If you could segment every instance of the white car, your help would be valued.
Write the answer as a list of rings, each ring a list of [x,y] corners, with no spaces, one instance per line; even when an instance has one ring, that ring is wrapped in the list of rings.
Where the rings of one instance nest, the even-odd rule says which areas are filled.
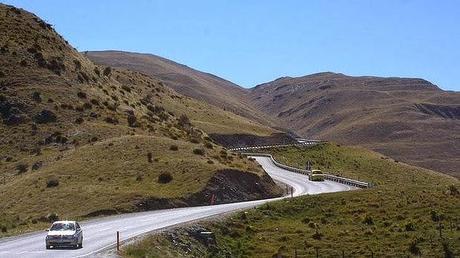
[[[46,245],[46,249],[62,246],[79,248],[83,248],[83,233],[81,228],[79,224],[75,221],[55,221],[52,225],[48,231],[45,241]]]

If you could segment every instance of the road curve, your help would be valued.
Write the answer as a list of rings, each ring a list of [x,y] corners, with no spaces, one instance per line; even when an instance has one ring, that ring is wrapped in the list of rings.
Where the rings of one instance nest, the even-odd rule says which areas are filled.
[[[170,226],[193,221],[230,212],[250,208],[268,202],[279,200],[285,197],[271,199],[207,206],[190,207],[160,210],[119,215],[90,220],[81,223],[84,235],[83,249],[59,249],[45,250],[44,240],[47,232],[37,232],[21,236],[4,239],[0,239],[0,257],[88,257],[93,256],[100,252],[115,247],[116,231],[120,231],[121,239],[127,239]],[[268,157],[253,157],[260,163],[264,169],[273,179],[292,186],[294,190],[294,196],[332,192],[353,190],[358,188],[330,181],[318,182],[309,181],[305,175],[294,173],[275,166]]]

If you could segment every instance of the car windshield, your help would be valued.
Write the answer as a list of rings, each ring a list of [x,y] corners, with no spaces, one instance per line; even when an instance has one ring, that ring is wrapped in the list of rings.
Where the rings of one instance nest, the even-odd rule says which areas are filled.
[[[50,231],[66,231],[70,230],[74,231],[75,229],[75,225],[72,223],[54,223],[51,228]]]

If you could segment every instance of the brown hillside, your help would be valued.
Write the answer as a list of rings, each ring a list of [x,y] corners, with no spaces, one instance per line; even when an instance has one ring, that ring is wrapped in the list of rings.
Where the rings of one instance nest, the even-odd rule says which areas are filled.
[[[235,192],[221,194],[219,201],[224,202],[277,196],[281,193],[272,180],[252,161],[227,151],[210,140],[206,133],[255,133],[261,135],[270,135],[273,130],[232,113],[182,95],[167,87],[159,80],[137,72],[96,65],[69,45],[51,26],[36,16],[23,10],[0,4],[0,224],[3,228],[0,236],[43,226],[39,223],[47,223],[46,214],[55,213],[65,218],[134,211],[146,209],[138,204],[149,203],[148,209],[209,203],[209,189],[223,189],[222,179],[238,177],[247,178],[246,184],[231,185]],[[162,205],[153,205],[151,200],[161,200]]]
[[[160,79],[173,89],[182,94],[207,103],[217,106],[234,113],[262,123],[268,125],[272,124],[266,116],[252,107],[248,102],[248,96],[249,90],[243,88],[231,82],[211,74],[196,70],[189,67],[155,55],[117,51],[89,51],[85,53],[88,58],[99,64],[122,68],[126,68],[131,70],[141,72]]]
[[[444,91],[427,81],[421,79],[401,78],[355,77],[332,73],[321,73],[297,78],[284,77],[258,86],[251,90],[251,98],[257,109],[270,115],[305,137],[317,138],[336,141],[346,144],[361,145],[406,162],[450,174],[459,177],[460,151],[460,93]]]

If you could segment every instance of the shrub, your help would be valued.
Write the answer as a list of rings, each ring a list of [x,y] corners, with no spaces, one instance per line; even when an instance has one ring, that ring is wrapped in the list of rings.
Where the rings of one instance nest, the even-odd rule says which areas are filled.
[[[363,223],[369,225],[373,225],[374,223],[373,218],[371,216],[367,215],[366,216],[363,221]]]
[[[103,70],[103,74],[106,76],[109,76],[111,73],[111,67],[107,67]]]
[[[173,151],[177,151],[178,150],[178,146],[176,145],[171,145],[169,149]]]
[[[36,91],[32,93],[32,99],[37,102],[41,102],[42,100],[39,92]]]
[[[130,87],[126,85],[122,85],[122,89],[128,92],[131,92],[131,88]]]
[[[316,230],[314,234],[312,236],[313,239],[320,240],[322,239],[323,235],[320,231],[319,233],[319,230]]]
[[[206,142],[204,145],[205,147],[209,149],[213,149],[213,145],[209,142]]]
[[[110,117],[106,117],[104,120],[105,122],[113,124],[118,124],[118,120],[116,118]]]
[[[308,224],[309,222],[310,224],[310,218],[306,217],[302,219],[302,223]]]
[[[75,59],[74,61],[75,67],[76,70],[80,70],[81,68],[81,62],[79,60]]]
[[[77,95],[79,98],[86,99],[87,98],[87,94],[83,92],[78,92]]]
[[[415,225],[411,222],[407,222],[405,225],[405,230],[408,231],[415,231]]]
[[[151,163],[153,162],[153,156],[151,152],[148,152],[147,154],[148,162]]]
[[[214,161],[210,160],[208,160],[207,163],[210,164],[214,164]]]
[[[199,143],[199,139],[195,138],[191,138],[190,141],[192,143],[198,144]]]
[[[84,103],[82,107],[85,109],[92,109],[92,105],[89,103]]]
[[[442,245],[444,253],[444,257],[447,258],[454,258],[455,256],[455,255],[448,243],[447,240],[443,240],[442,243]]]
[[[138,125],[136,115],[135,117],[134,113],[130,113],[132,114],[128,114],[127,119],[128,125],[131,127],[137,127]]]
[[[191,124],[190,120],[186,114],[182,114],[179,118],[178,120],[178,124],[179,126],[184,128],[186,127],[190,127],[191,125]]]
[[[28,164],[24,163],[20,163],[16,165],[16,169],[18,172],[18,174],[21,174],[27,172],[28,168]]]
[[[94,69],[95,75],[96,73],[99,77],[100,75],[100,71],[98,67],[95,67]]]
[[[44,109],[39,113],[34,116],[33,119],[35,122],[40,124],[52,122],[56,122],[57,118],[57,116],[51,111]]]
[[[59,216],[55,213],[50,213],[46,216],[46,220],[47,218],[49,222],[54,222],[59,220]]]
[[[414,255],[418,255],[417,256],[421,255],[421,251],[417,244],[419,243],[417,242],[419,241],[415,240],[411,242],[409,246],[409,252]]]
[[[96,99],[92,99],[90,100],[91,104],[92,104],[96,106],[99,106],[99,101]]]
[[[205,155],[205,151],[202,149],[197,149],[199,148],[195,149],[194,148],[193,153],[197,155],[203,155],[201,156]]]
[[[1,230],[4,234],[5,233],[8,231],[6,226],[4,225],[1,226]]]
[[[164,172],[160,174],[158,178],[158,182],[162,184],[170,183],[169,182],[173,179],[172,175],[168,172]]]
[[[455,185],[450,185],[449,187],[449,191],[452,196],[456,196],[460,195],[460,191],[458,189]]]
[[[75,121],[76,124],[82,124],[84,121],[85,120],[81,117],[78,117]]]
[[[59,182],[57,178],[53,177],[51,179],[50,177],[47,181],[47,185],[46,183],[47,188],[57,187],[59,184]]]
[[[43,163],[42,161],[39,161],[35,162],[32,166],[32,170],[37,170],[42,167]]]
[[[62,60],[63,59],[59,57],[55,57],[48,62],[45,66],[50,70],[54,72],[56,74],[60,76],[62,71],[64,71],[66,70],[65,65]]]

